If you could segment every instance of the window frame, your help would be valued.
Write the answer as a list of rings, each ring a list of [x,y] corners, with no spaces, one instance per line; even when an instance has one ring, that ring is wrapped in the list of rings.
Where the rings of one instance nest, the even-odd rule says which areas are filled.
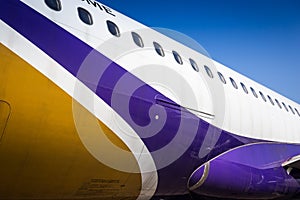
[[[86,9],[81,7],[77,7],[78,15],[82,23],[83,22],[85,24],[90,26],[93,25],[93,19],[91,13],[87,10]],[[81,14],[86,14],[87,18],[86,18]]]
[[[214,76],[210,68],[206,65],[204,65],[205,70],[208,76],[212,79],[214,78]]]
[[[260,91],[259,92],[259,93],[261,97],[264,101],[265,102],[267,102],[267,100],[263,93]]]
[[[120,37],[121,35],[121,33],[119,27],[113,22],[109,20],[106,21],[106,22],[108,30],[110,34],[116,37]]]
[[[61,11],[62,9],[62,5],[60,0],[48,0],[44,0],[45,4],[51,9],[55,11]],[[53,6],[50,2],[50,1],[54,2],[55,1],[56,3],[56,7]]]
[[[267,96],[270,102],[273,106],[275,105],[273,100],[268,94]]]
[[[254,97],[258,98],[258,96],[254,88],[252,87],[250,87],[250,89]]]
[[[198,65],[195,60],[194,60],[190,58],[189,59],[190,63],[192,67],[194,70],[194,71],[199,72],[199,68]]]
[[[282,104],[287,112],[289,112],[288,108],[284,102],[282,102]]]
[[[289,107],[291,111],[295,116],[295,112],[291,106],[289,104],[288,108]]]
[[[275,98],[275,101],[280,109],[282,109],[282,107],[279,101],[277,101],[279,100]]]
[[[243,90],[246,94],[249,94],[248,90],[246,86],[243,82],[240,82],[240,84]]]
[[[219,77],[219,78],[223,84],[227,84],[227,82],[225,78],[221,72],[217,72]]]
[[[300,113],[296,107],[295,110],[297,113],[300,118]]]
[[[138,47],[143,48],[144,47],[144,43],[141,36],[137,33],[135,32],[131,32],[132,38],[134,42]]]
[[[172,53],[175,60],[178,64],[183,65],[183,61],[181,57],[178,52],[177,53],[174,49],[172,52]]]
[[[156,53],[162,57],[166,56],[165,55],[164,51],[162,47],[159,43],[154,41],[153,43]]]
[[[231,77],[228,78],[230,79],[232,86],[236,89],[238,89],[238,86],[234,79]]]

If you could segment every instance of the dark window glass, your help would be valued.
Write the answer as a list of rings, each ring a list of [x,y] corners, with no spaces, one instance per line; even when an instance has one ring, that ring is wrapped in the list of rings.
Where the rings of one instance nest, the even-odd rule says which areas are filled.
[[[192,59],[190,58],[189,60],[192,67],[197,73],[199,70],[197,63]]]
[[[172,51],[174,57],[177,63],[181,65],[183,64],[181,56],[175,51]]]
[[[258,96],[254,89],[251,87],[250,88],[253,94],[257,99],[258,97]]]
[[[300,118],[300,114],[298,110],[297,109],[296,107],[295,110],[297,113]]]
[[[113,22],[108,20],[107,22],[107,26],[110,33],[115,36],[118,37],[120,37],[120,32],[118,26]]]
[[[248,94],[248,91],[245,85],[241,82],[242,83],[240,83],[245,93]]]
[[[212,72],[208,66],[204,65],[205,71],[206,69],[207,75],[211,78],[213,78],[214,77]]]
[[[282,104],[286,110],[288,113],[289,111],[287,107],[283,101]]]
[[[272,105],[275,105],[271,97],[268,95],[268,98]]]
[[[222,82],[222,83],[226,84],[226,81],[222,73],[218,72],[219,77]]]
[[[264,95],[260,90],[259,93],[264,101],[266,102],[267,101]]]
[[[233,78],[230,77],[230,80],[232,84],[235,89],[238,89],[238,87],[236,83]]]
[[[282,109],[282,107],[277,99],[275,99],[275,101],[280,109]]]
[[[45,0],[46,5],[50,8],[56,11],[60,11],[62,9],[60,0]]]
[[[165,56],[164,52],[161,46],[159,46],[161,45],[155,42],[153,42],[155,49],[155,50],[157,53],[159,55],[163,57]]]
[[[83,22],[86,24],[91,25],[93,24],[92,16],[91,15],[88,11],[84,9],[79,7],[78,9],[78,13],[81,20]]]
[[[132,35],[134,43],[138,46],[142,48],[144,47],[144,45],[142,39],[137,33],[133,32],[132,31]]]
[[[289,105],[289,107],[293,114],[295,115],[295,113],[292,107]]]

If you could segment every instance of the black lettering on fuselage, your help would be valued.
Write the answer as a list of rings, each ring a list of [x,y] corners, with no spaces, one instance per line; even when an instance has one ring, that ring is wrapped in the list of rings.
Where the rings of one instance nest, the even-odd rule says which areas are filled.
[[[112,15],[115,16],[112,12],[111,9],[103,5],[102,6],[107,13]]]
[[[80,0],[83,1],[87,2],[89,5],[92,5],[96,8],[98,8],[102,11],[104,11],[109,14],[113,16],[115,16],[115,14],[113,14],[110,8],[106,6],[102,5],[99,3],[95,1],[91,0]]]
[[[85,1],[89,4],[91,4],[95,7],[97,7],[101,10],[103,10],[101,6],[98,2],[95,2],[91,0],[87,0]],[[83,1],[84,1],[85,0],[83,0]]]

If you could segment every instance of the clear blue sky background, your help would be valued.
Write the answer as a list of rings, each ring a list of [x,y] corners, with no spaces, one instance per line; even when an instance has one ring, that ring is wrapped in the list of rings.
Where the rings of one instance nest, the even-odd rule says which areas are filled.
[[[100,2],[150,27],[161,27],[175,30],[187,35],[201,44],[208,52],[212,58],[266,86],[295,101],[300,103],[300,0],[192,0],[99,0]]]

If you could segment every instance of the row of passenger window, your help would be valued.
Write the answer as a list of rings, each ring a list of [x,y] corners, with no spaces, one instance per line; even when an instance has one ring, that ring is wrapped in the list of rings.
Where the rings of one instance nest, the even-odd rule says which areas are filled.
[[[78,10],[78,14],[81,21],[88,25],[93,25],[93,20],[91,15],[88,11],[83,8],[79,7]],[[108,30],[113,36],[120,37],[120,31],[117,25],[111,21],[107,20],[107,26]],[[50,8],[56,11],[60,11],[62,8],[60,0],[45,0],[46,5]],[[144,44],[142,39],[140,35],[134,32],[131,32],[133,41],[138,47],[143,48]],[[157,54],[163,57],[165,56],[164,50],[160,44],[156,42],[152,43]],[[181,65],[183,65],[183,61],[179,53],[173,50],[172,53],[176,62]],[[281,102],[286,111],[289,112],[289,108],[294,115],[297,113],[300,118],[300,112],[295,108],[293,109],[289,104],[288,108],[284,102]],[[189,58],[190,64],[195,71],[199,73],[199,68],[197,64],[193,59]],[[204,65],[204,68],[208,76],[213,79],[214,75],[208,66]],[[218,72],[218,76],[223,84],[228,84],[225,78],[221,72]],[[238,89],[238,85],[233,78],[229,77],[230,82],[235,89]],[[247,88],[244,83],[241,82],[240,84],[244,92],[247,94],[249,93]],[[254,97],[259,98],[254,88],[250,87],[250,89]],[[264,102],[267,102],[265,95],[259,90],[259,94]],[[274,106],[275,104],[272,98],[267,94],[268,101]],[[281,109],[282,109],[280,102],[275,98],[276,105]]]
[[[297,113],[300,118],[300,112],[295,107],[294,109],[289,105],[287,106],[283,101],[281,106],[280,102],[276,99],[275,100],[275,101],[277,105],[281,110],[282,108],[282,104],[283,106],[287,112],[289,112],[289,108],[294,115]],[[275,104],[271,96],[267,95],[266,97],[263,93],[264,92],[259,91],[259,94],[264,102],[267,102],[267,97],[269,101],[274,107]],[[214,78],[213,74],[209,67],[205,66],[204,65],[205,71],[206,69],[207,74],[210,78]],[[220,79],[223,84],[227,84],[226,80],[221,72],[218,72],[218,75]],[[238,85],[237,84],[233,78],[229,77],[229,79],[232,85],[235,89],[238,89]],[[243,90],[246,94],[249,94],[248,90],[244,83],[241,82],[240,84]],[[260,98],[253,87],[250,87],[250,89],[252,93],[255,98]]]
[[[77,8],[79,17],[81,21],[88,25],[92,25],[93,24],[93,20],[92,16],[86,9],[79,7]],[[108,20],[106,23],[109,31],[111,34],[117,37],[120,37],[120,31],[117,25],[114,23]],[[50,8],[56,11],[60,11],[62,8],[60,0],[45,0],[45,2],[49,8]],[[135,44],[139,47],[143,48],[144,46],[142,38],[137,33],[133,32],[132,33],[132,37]],[[157,54],[163,57],[165,56],[164,50],[163,49],[159,43],[155,42],[153,42],[154,47]],[[172,51],[174,58],[178,64],[182,65],[183,61],[181,57],[178,52],[174,51]],[[194,70],[198,72],[199,70],[197,64],[193,59],[189,59],[191,65]]]

